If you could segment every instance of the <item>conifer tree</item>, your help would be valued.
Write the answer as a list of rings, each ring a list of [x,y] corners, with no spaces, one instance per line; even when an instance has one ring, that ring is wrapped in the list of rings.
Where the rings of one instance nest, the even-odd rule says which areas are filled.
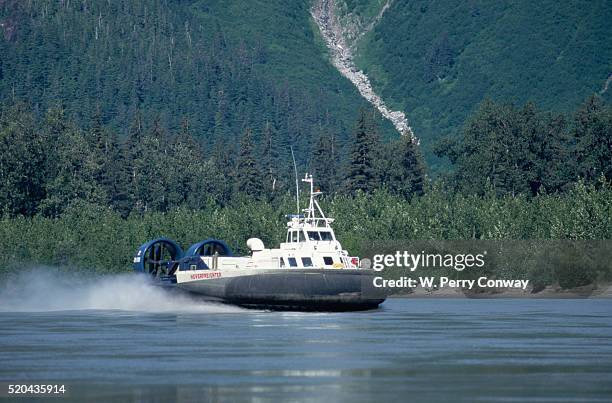
[[[226,126],[226,122],[221,112],[220,113],[219,111],[215,113],[214,121],[213,134],[213,138],[216,140],[221,139],[225,139],[227,135],[228,131]]]
[[[266,121],[263,128],[262,135],[262,148],[261,157],[262,165],[265,177],[264,188],[266,194],[270,195],[278,190],[279,186],[279,174],[277,166],[279,154],[278,153],[277,135],[271,122]]]
[[[168,161],[168,147],[169,140],[159,120],[155,119],[150,128],[146,131],[138,114],[133,122],[127,142],[129,150],[131,178],[130,183],[131,192],[130,196],[134,210],[142,212],[150,210],[157,211],[165,211],[169,206],[166,194],[169,173],[165,165]]]
[[[169,173],[168,178],[168,203],[170,207],[185,205],[193,209],[201,208],[209,197],[219,197],[219,181],[226,180],[218,171],[211,159],[206,160],[202,151],[202,147],[196,140],[190,132],[188,120],[183,120],[179,132],[172,141],[169,148],[169,157],[166,165]]]
[[[250,128],[246,128],[241,138],[239,152],[236,164],[236,177],[235,181],[236,191],[250,196],[257,197],[261,195],[262,189],[262,176],[255,158],[254,147],[252,136],[252,132]]]
[[[538,138],[538,144],[539,150],[535,156],[536,160],[535,167],[535,178],[531,188],[534,194],[537,192],[541,193],[545,192],[552,193],[567,190],[569,184],[578,178],[576,163],[574,156],[574,146],[572,138],[566,118],[562,114],[556,115],[550,114],[543,118],[541,134]]]
[[[127,217],[131,211],[132,207],[129,197],[129,167],[127,159],[127,153],[124,146],[118,140],[115,132],[109,130],[109,147],[104,162],[104,169],[106,172],[106,179],[103,185],[109,197],[110,203],[114,210],[120,213],[123,217]]]
[[[65,112],[62,106],[58,104],[48,109],[45,114],[42,133],[43,138],[42,140],[44,144],[51,145],[55,145],[59,144],[61,138],[66,130],[67,130],[68,122],[65,116]],[[48,148],[45,157],[44,171],[46,176],[45,181],[47,182],[52,180],[58,175],[58,168],[57,164],[58,158],[56,154],[58,150],[56,146]]]
[[[0,114],[0,214],[32,216],[36,211],[38,204],[45,194],[44,185],[46,178],[45,166],[46,156],[50,146],[57,146],[43,143],[43,138],[37,129],[32,115],[24,105],[19,104],[4,110]]]
[[[92,123],[87,136],[91,146],[92,154],[91,161],[93,172],[93,178],[95,182],[103,187],[108,197],[108,201],[113,208],[124,216],[129,214],[130,208],[128,197],[128,187],[129,173],[126,163],[126,157],[124,149],[119,143],[117,136],[115,132],[103,127],[101,114],[98,107],[92,119]]]
[[[417,143],[415,143],[410,135],[404,134],[398,139],[388,144],[386,148],[385,163],[385,169],[383,175],[384,185],[388,187],[391,191],[406,198],[422,195],[424,191],[425,173],[425,165]]]
[[[222,138],[222,137],[215,138],[210,160],[220,174],[221,180],[216,181],[216,187],[218,194],[219,202],[226,202],[230,200],[235,187],[234,185],[235,181],[236,171],[235,169],[237,148],[235,143],[231,137]]]
[[[324,192],[330,193],[335,191],[336,185],[336,166],[335,149],[332,138],[327,130],[318,125],[319,135],[314,146],[312,155],[311,168],[312,174],[314,175],[316,182]]]
[[[350,193],[354,193],[360,191],[369,192],[375,189],[379,183],[379,176],[376,168],[378,163],[377,159],[380,149],[379,136],[371,116],[367,113],[365,109],[360,109],[359,116],[353,134],[353,142],[349,159],[349,164],[345,181],[345,190]]]
[[[108,205],[108,194],[102,185],[96,181],[96,175],[98,171],[98,167],[95,162],[93,147],[83,132],[72,123],[65,126],[65,130],[59,135],[56,157],[57,175],[51,180],[46,183],[46,198],[40,202],[40,211],[44,214],[51,217],[56,217],[62,214],[65,210],[78,201],[82,201],[99,205]]]
[[[144,169],[140,188],[148,209],[155,211],[166,211],[170,206],[167,196],[169,189],[169,177],[172,173],[166,169],[166,165],[170,159],[169,156],[169,147],[170,141],[167,132],[161,124],[159,118],[155,118],[151,127],[147,132],[143,142],[144,144],[143,165]]]
[[[610,180],[612,179],[612,107],[605,107],[599,96],[594,95],[588,99],[576,113],[574,119],[574,134],[576,141],[576,152],[578,174],[588,182],[596,182],[601,175]]]
[[[125,142],[126,149],[128,177],[129,188],[128,197],[129,203],[133,210],[143,212],[145,202],[142,199],[142,192],[140,186],[143,173],[143,155],[145,151],[143,142],[144,138],[144,126],[141,112],[137,111],[132,119],[127,138]]]

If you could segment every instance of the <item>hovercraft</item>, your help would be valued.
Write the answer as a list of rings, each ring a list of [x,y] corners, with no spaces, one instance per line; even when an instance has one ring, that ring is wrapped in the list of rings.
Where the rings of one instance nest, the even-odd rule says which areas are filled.
[[[278,248],[266,248],[259,238],[251,238],[246,243],[251,252],[249,256],[235,256],[225,242],[215,239],[208,239],[194,244],[184,252],[176,242],[166,238],[155,239],[140,246],[133,260],[133,267],[136,272],[148,274],[158,285],[199,295],[206,299],[250,308],[282,310],[329,311],[349,311],[375,309],[386,299],[385,291],[373,286],[375,271],[361,267],[359,258],[350,256],[337,239],[331,225],[334,220],[325,216],[315,197],[322,193],[314,190],[312,175],[307,174],[302,181],[310,184],[310,200],[308,208],[302,210],[302,214],[288,215],[286,242],[282,242]]]

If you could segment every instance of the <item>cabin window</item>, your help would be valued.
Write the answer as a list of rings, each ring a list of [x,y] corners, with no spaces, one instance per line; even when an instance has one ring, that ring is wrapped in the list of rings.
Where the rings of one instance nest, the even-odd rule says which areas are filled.
[[[333,258],[328,256],[324,256],[326,257],[323,257],[324,263],[326,265],[333,265],[334,261],[333,263]]]
[[[303,267],[311,267],[313,266],[312,261],[310,257],[305,257],[301,259],[303,260],[302,261]]]
[[[285,262],[282,256],[281,258],[280,256],[279,261],[280,263],[279,264],[281,268],[284,268],[285,266]]]
[[[299,242],[305,242],[305,236],[303,231],[299,231]]]
[[[308,237],[310,241],[319,241],[320,239],[319,233],[316,231],[308,231]]]
[[[290,267],[297,267],[297,262],[295,258],[289,257],[288,260]]]
[[[331,232],[327,231],[324,231],[320,232],[320,237],[322,241],[333,241],[333,238]]]
[[[298,231],[292,231],[292,238],[291,242],[298,242]]]

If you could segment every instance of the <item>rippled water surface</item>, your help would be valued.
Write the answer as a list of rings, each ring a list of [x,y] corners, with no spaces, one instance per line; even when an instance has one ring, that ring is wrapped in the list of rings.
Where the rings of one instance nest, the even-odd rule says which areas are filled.
[[[290,401],[395,401],[399,399],[451,401],[612,401],[612,301],[604,299],[574,300],[512,300],[390,299],[381,310],[355,313],[292,313],[253,311],[160,294],[158,290],[139,286],[131,290],[122,278],[122,293],[115,294],[108,279],[93,285],[51,284],[46,294],[35,288],[44,284],[27,285],[38,295],[17,295],[16,290],[27,291],[24,287],[0,291],[0,383],[55,382],[65,383],[70,392],[61,401],[97,398],[104,401]]]

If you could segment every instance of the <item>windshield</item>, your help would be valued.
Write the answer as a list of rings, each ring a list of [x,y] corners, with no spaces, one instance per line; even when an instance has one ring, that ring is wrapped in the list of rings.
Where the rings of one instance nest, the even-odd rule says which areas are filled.
[[[324,232],[320,232],[320,237],[322,241],[332,241],[333,239],[331,232],[327,231],[322,231]]]
[[[317,241],[321,240],[318,232],[316,231],[308,231],[308,237],[310,241]]]

